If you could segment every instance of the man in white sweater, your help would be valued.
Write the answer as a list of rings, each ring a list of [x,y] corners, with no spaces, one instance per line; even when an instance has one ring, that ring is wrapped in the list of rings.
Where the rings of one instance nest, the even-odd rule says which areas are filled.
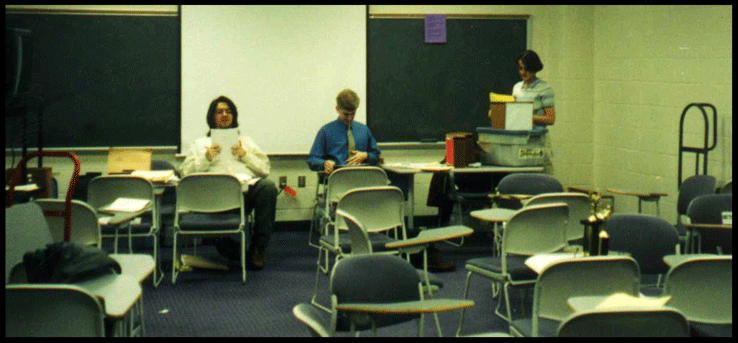
[[[255,183],[251,182],[248,191],[243,194],[247,212],[254,208],[255,214],[252,241],[247,257],[247,265],[249,269],[256,270],[262,269],[264,265],[264,253],[274,228],[277,190],[275,183],[266,178],[270,171],[270,163],[268,158],[248,136],[240,135],[237,143],[230,147],[222,147],[212,141],[211,133],[209,129],[207,136],[198,139],[191,144],[188,154],[181,166],[180,171],[183,176],[193,173],[209,172],[239,174],[258,179]],[[237,128],[237,107],[228,97],[222,96],[212,101],[206,119],[210,129],[220,129]],[[220,253],[232,260],[239,260],[239,244],[230,238],[217,240],[216,245]]]

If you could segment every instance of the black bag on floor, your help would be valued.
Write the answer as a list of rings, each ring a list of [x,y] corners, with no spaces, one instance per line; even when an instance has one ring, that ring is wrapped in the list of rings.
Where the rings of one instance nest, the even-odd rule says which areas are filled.
[[[120,274],[121,268],[117,261],[111,258],[107,252],[98,248],[64,242],[48,244],[45,249],[41,249],[24,254],[23,260],[28,283],[74,283],[113,273]]]

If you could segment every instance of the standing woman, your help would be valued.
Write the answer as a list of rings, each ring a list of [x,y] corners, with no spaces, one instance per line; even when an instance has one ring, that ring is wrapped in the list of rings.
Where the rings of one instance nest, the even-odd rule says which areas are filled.
[[[264,253],[274,229],[275,222],[277,189],[273,181],[266,178],[270,171],[270,163],[267,155],[262,152],[250,137],[241,135],[236,145],[229,147],[222,147],[212,142],[209,129],[207,136],[199,138],[192,143],[189,152],[180,169],[183,176],[195,173],[201,173],[205,172],[243,174],[260,178],[258,182],[250,186],[244,197],[247,213],[254,209],[254,219],[253,236],[247,257],[247,267],[251,270],[261,270],[264,265]],[[238,127],[238,113],[235,105],[228,97],[222,96],[211,102],[206,117],[206,121],[210,129],[225,129]],[[228,237],[216,240],[216,248],[223,255],[231,260],[238,261],[240,244]],[[233,155],[232,159],[225,155]]]
[[[538,130],[547,129],[548,125],[554,125],[555,119],[554,93],[550,85],[536,76],[536,73],[543,69],[543,65],[538,55],[533,50],[526,50],[521,55],[516,58],[516,65],[520,76],[522,80],[514,85],[512,94],[516,101],[533,101],[533,130]],[[552,160],[553,154],[550,140],[548,133],[542,136],[544,143],[544,172],[548,174],[553,174],[553,167]]]

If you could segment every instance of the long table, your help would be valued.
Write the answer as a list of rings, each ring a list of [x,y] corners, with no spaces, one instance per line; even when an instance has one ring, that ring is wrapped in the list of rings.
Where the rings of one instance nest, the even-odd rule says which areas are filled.
[[[380,165],[385,171],[406,179],[408,186],[407,192],[409,205],[408,218],[408,228],[414,228],[414,182],[415,174],[422,173],[448,173],[451,183],[454,184],[455,180],[455,174],[478,173],[511,173],[534,172],[541,172],[544,170],[543,166],[519,167],[495,166],[463,167],[458,168],[438,163],[385,163]]]

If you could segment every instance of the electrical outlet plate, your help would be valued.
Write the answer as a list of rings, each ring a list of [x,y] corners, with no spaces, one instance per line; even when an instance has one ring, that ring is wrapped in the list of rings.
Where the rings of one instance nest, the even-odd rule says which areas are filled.
[[[298,187],[305,187],[305,183],[306,181],[305,176],[298,176]]]
[[[285,176],[280,176],[279,179],[279,187],[282,188],[286,186],[287,184],[287,177]]]

